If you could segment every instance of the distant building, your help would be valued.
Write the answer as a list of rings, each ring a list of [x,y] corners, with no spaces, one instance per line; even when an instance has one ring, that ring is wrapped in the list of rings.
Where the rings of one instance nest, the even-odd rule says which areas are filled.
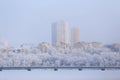
[[[103,46],[103,44],[99,42],[78,42],[77,44],[76,42],[72,48],[80,49],[81,48],[87,49],[94,48],[99,48]]]
[[[58,47],[66,47],[68,43],[68,23],[64,21],[59,21],[61,22],[57,22],[52,25],[52,45]]]
[[[80,29],[77,27],[73,28],[71,30],[71,46],[73,47],[76,43],[80,42]]]
[[[118,47],[120,47],[120,43],[117,43],[113,44],[113,46]]]
[[[43,53],[45,53],[51,51],[49,50],[53,50],[52,44],[51,46],[50,44],[46,42],[43,42],[41,43],[36,47]]]
[[[8,40],[4,39],[0,39],[0,48],[9,48],[10,47],[8,43]]]

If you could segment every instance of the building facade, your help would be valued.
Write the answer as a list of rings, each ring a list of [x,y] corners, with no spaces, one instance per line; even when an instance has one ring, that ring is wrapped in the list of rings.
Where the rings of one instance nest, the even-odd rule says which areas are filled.
[[[65,47],[68,43],[68,23],[64,21],[59,21],[61,22],[56,22],[52,24],[52,45],[58,47]]]
[[[71,29],[71,47],[74,47],[74,43],[75,44],[79,42],[80,42],[80,29],[77,27],[75,27]]]

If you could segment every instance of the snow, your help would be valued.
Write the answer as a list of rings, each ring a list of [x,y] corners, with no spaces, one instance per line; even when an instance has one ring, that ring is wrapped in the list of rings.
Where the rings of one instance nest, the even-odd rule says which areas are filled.
[[[94,70],[84,70],[80,71],[76,70],[60,70],[56,71],[52,70],[34,70],[30,71],[20,70],[5,70],[1,72],[0,73],[0,80],[120,80],[120,75],[119,77],[120,71],[118,70],[119,71],[115,70],[108,70],[104,71]]]
[[[92,46],[92,43],[87,43],[83,45],[82,43],[82,47],[77,46],[77,48],[72,48],[72,49],[68,47],[69,48],[60,48],[52,47],[50,44],[46,43],[42,43],[37,46],[33,47],[22,47],[16,48],[12,47],[6,48],[0,48],[0,67],[120,67],[120,47],[118,46],[110,45],[112,47],[104,46],[105,45],[96,47],[94,42],[94,46]]]

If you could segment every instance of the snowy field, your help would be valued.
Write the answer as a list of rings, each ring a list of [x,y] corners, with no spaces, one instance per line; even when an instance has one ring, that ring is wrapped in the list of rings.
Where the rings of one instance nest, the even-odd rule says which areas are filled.
[[[120,80],[120,75],[119,77],[120,71],[120,70],[108,70],[104,71],[96,70],[85,70],[81,71],[75,70],[60,70],[56,71],[52,70],[34,70],[30,71],[22,70],[3,70],[5,71],[1,71],[0,74],[0,80]]]

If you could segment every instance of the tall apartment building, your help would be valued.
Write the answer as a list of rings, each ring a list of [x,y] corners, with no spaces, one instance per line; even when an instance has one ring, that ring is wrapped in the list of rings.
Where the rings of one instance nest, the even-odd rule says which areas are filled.
[[[52,24],[52,45],[54,46],[61,47],[65,47],[68,43],[68,23],[64,21],[58,21],[60,22],[56,22]]]
[[[76,43],[80,42],[80,29],[77,27],[75,27],[71,29],[71,46],[73,47]]]

